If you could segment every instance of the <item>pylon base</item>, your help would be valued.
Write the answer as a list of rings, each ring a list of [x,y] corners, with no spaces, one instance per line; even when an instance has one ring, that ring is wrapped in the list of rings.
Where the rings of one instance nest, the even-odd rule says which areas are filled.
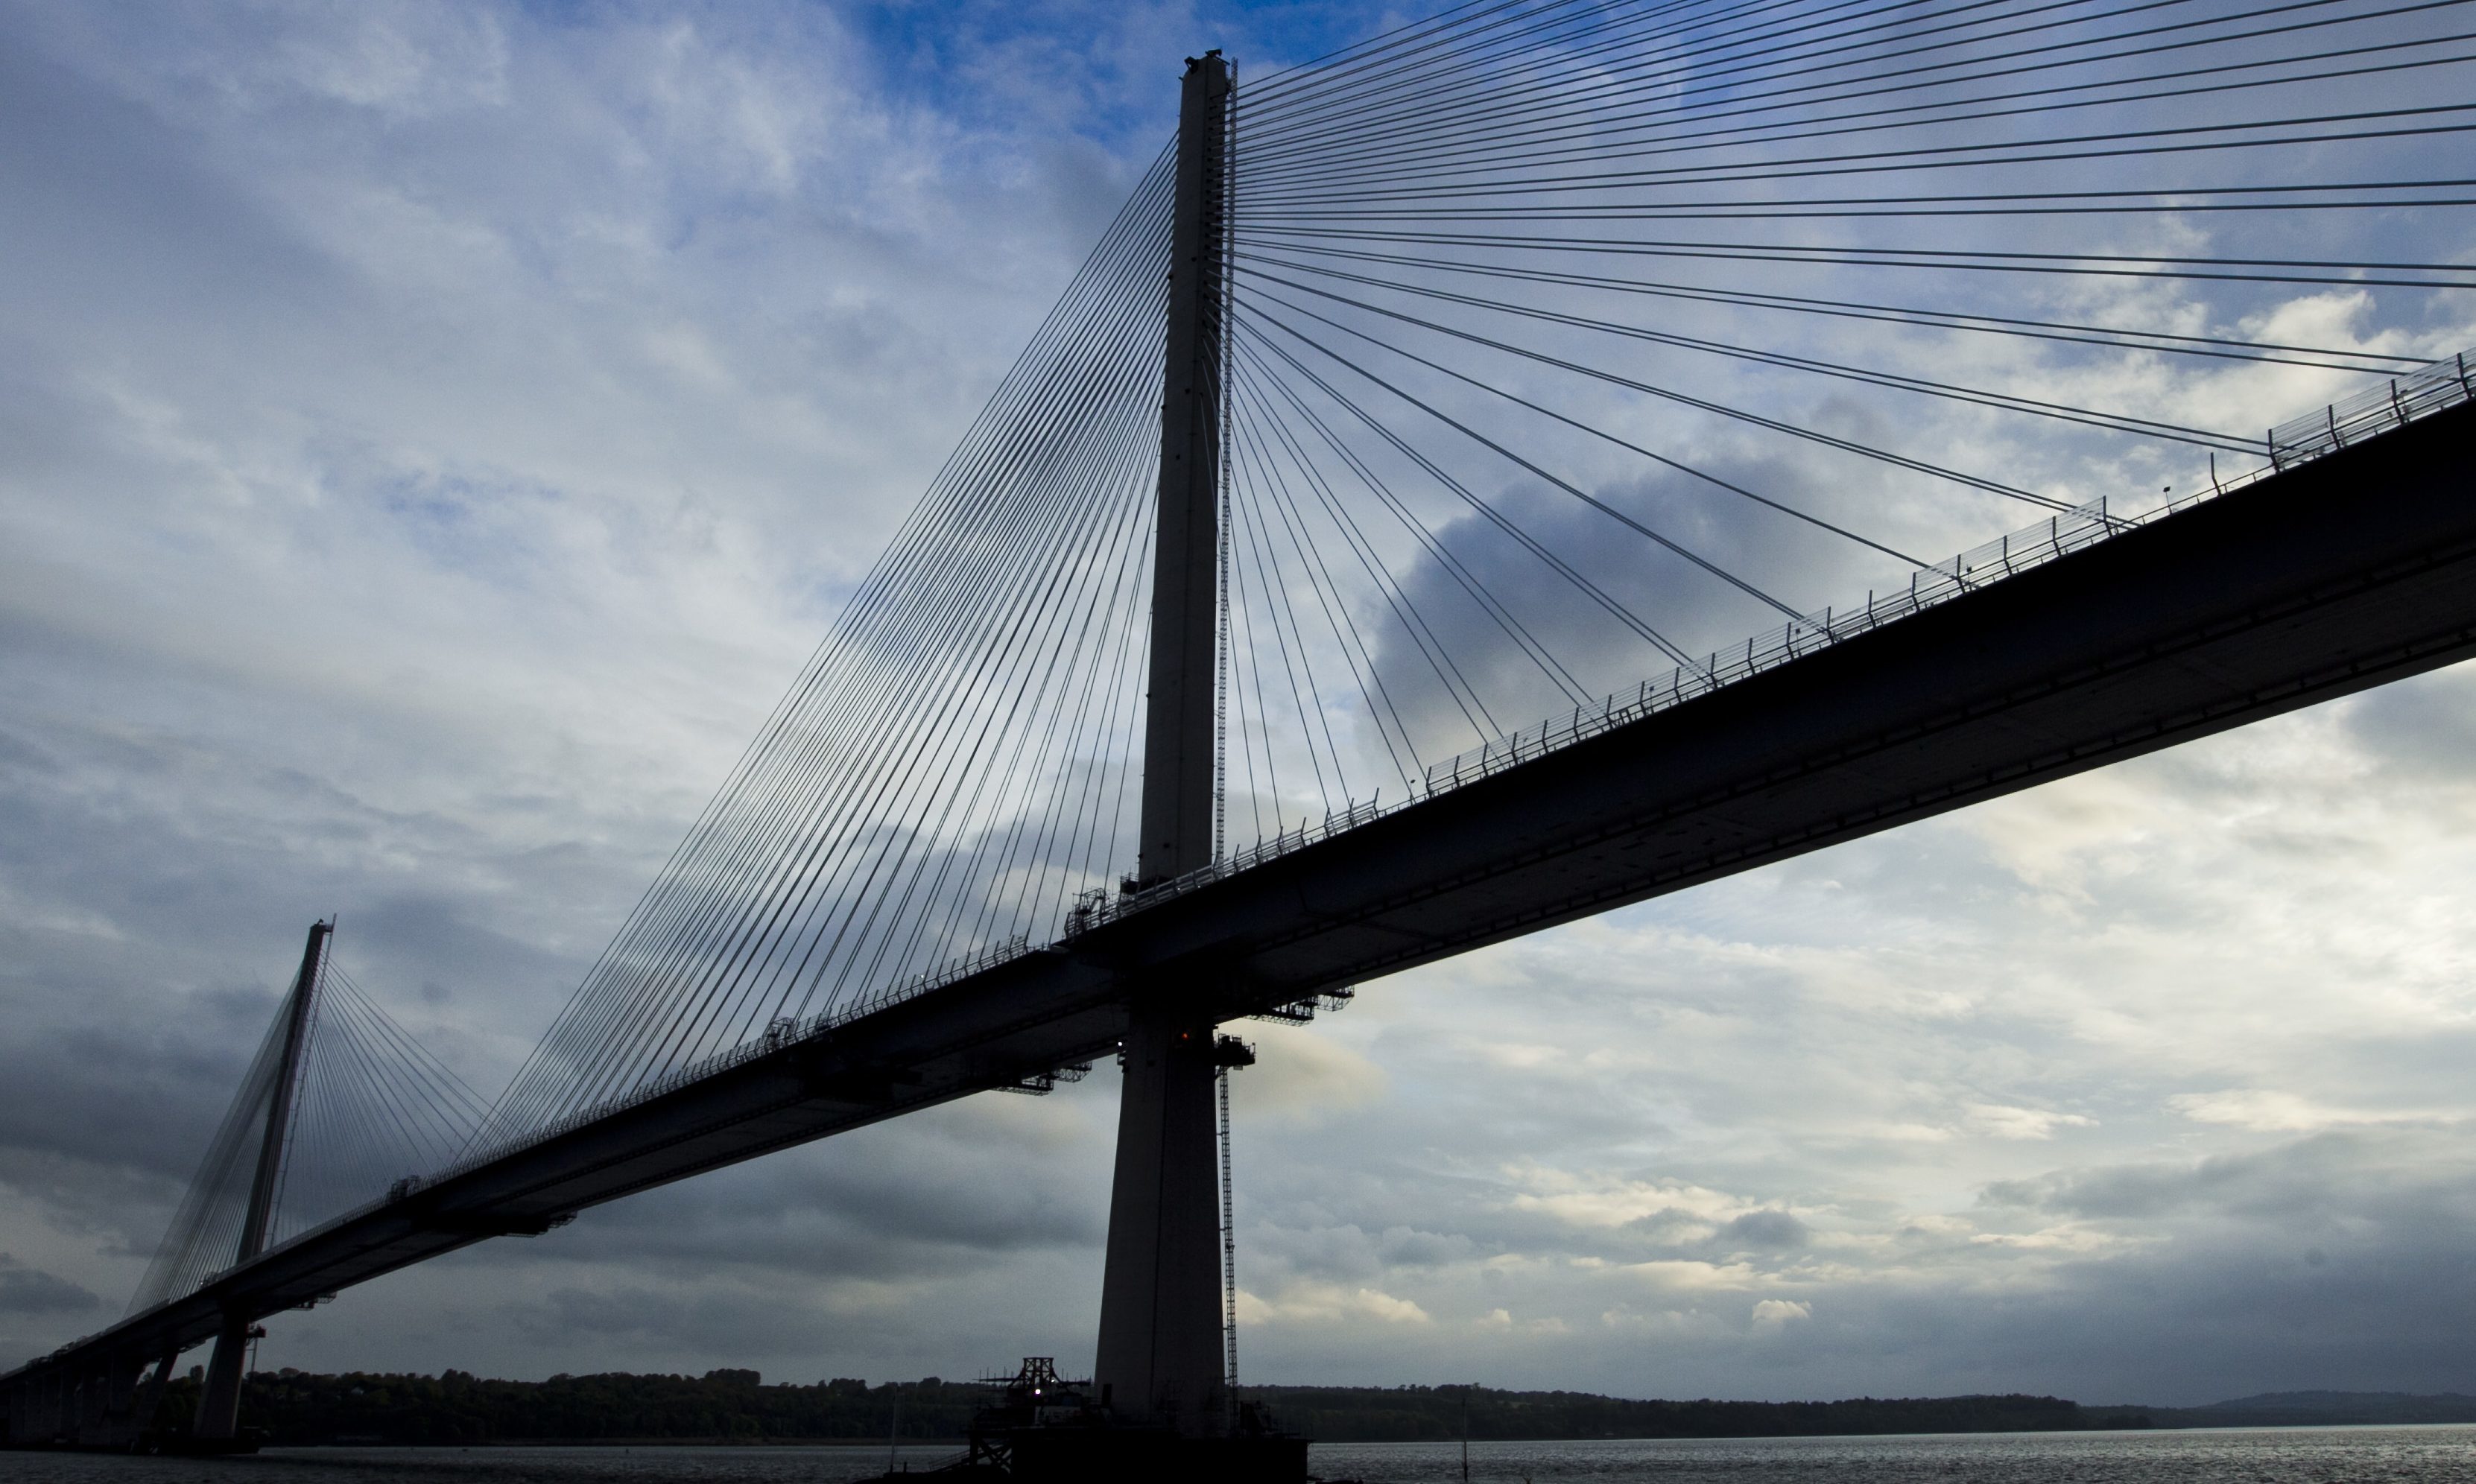
[[[1210,1436],[1187,1435],[1162,1423],[1127,1420],[1089,1399],[1084,1383],[1062,1379],[1049,1357],[1027,1357],[1014,1377],[987,1377],[984,1382],[1003,1390],[973,1419],[966,1454],[935,1469],[895,1471],[863,1484],[904,1484],[907,1480],[1003,1480],[1018,1484],[1307,1484],[1308,1439],[1281,1430],[1259,1402],[1241,1402],[1230,1421],[1233,1431]]]
[[[974,1433],[970,1455],[938,1468],[914,1471],[907,1468],[877,1477],[866,1484],[927,1484],[930,1481],[982,1480],[1011,1484],[1307,1484],[1308,1439],[1285,1436],[1183,1437],[1170,1430],[1103,1425],[1049,1426]]]
[[[160,1454],[178,1456],[230,1456],[255,1454],[260,1450],[264,1435],[258,1427],[244,1427],[237,1436],[227,1438],[199,1438],[188,1436],[168,1436],[153,1440],[149,1450]]]
[[[1088,1428],[1057,1427],[1022,1429],[1011,1437],[1006,1477],[1021,1484],[1151,1484],[1164,1480],[1191,1481],[1195,1484],[1306,1484],[1308,1440],[1285,1436],[1183,1437],[1170,1431],[1104,1426]]]

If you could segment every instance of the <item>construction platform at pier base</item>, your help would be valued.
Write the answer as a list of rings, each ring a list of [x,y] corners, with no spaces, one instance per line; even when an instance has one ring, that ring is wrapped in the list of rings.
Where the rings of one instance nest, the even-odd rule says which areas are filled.
[[[1279,1428],[1260,1405],[1242,1401],[1229,1410],[1224,1430],[1195,1435],[1165,1424],[1126,1421],[1089,1398],[1088,1384],[1063,1380],[1049,1357],[1028,1357],[1014,1376],[989,1379],[1001,1391],[974,1419],[965,1454],[938,1466],[893,1471],[869,1484],[897,1484],[905,1480],[1005,1480],[1036,1484],[1307,1484],[1308,1439]]]

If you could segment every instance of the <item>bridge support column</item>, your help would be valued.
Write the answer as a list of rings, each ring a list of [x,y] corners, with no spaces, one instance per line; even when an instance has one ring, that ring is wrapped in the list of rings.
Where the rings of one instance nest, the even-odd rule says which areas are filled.
[[[136,1442],[136,1424],[132,1421],[136,1403],[137,1376],[143,1366],[133,1354],[111,1353],[94,1365],[83,1379],[82,1402],[74,1438],[79,1447],[102,1448],[126,1448]]]
[[[229,1443],[239,1438],[238,1409],[251,1344],[266,1332],[243,1316],[233,1315],[217,1334],[206,1370],[190,1434],[192,1439],[211,1444]]]
[[[252,1326],[247,1317],[229,1317],[214,1342],[190,1435],[199,1440],[216,1443],[237,1437],[237,1411]]]
[[[111,1359],[105,1417],[107,1432],[113,1435],[135,1430],[130,1421],[136,1411],[139,1390],[138,1379],[144,1369],[143,1362],[132,1355],[116,1354]]]
[[[99,1443],[110,1401],[110,1380],[107,1367],[89,1362],[80,1374],[78,1404],[72,1431],[74,1440],[80,1447],[89,1447]]]
[[[1137,880],[1148,887],[1207,865],[1214,851],[1221,488],[1229,67],[1216,52],[1189,62],[1182,93],[1174,209],[1145,749]],[[1213,1026],[1199,1019],[1177,983],[1140,985],[1123,1049],[1125,1068],[1095,1377],[1101,1396],[1118,1417],[1198,1436],[1225,1431]]]
[[[168,1350],[149,1372],[142,1361],[133,1362],[116,1376],[112,1409],[109,1416],[104,1446],[131,1450],[139,1446],[152,1424],[178,1359],[178,1349]]]
[[[1214,1036],[1210,1027],[1180,1024],[1166,1014],[1140,1014],[1127,1034],[1096,1376],[1113,1410],[1126,1417],[1168,1422],[1186,1434],[1220,1432],[1226,1416],[1221,1299]]]

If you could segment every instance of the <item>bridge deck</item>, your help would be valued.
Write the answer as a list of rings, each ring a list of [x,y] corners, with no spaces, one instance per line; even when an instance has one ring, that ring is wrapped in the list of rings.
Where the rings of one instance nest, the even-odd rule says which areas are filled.
[[[1104,923],[1057,949],[1004,962],[501,1156],[286,1242],[186,1298],[131,1318],[10,1375],[157,1353],[210,1337],[227,1308],[267,1315],[495,1234],[532,1232],[594,1203],[1112,1051],[1132,997],[1173,996],[1201,1021],[1231,1018],[1710,879],[2442,665],[2476,653],[2476,499],[2470,477],[2476,405],[2460,405],[1856,637]]]

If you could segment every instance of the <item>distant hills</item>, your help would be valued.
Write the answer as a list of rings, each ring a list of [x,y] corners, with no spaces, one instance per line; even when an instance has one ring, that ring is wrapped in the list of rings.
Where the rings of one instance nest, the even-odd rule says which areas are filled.
[[[2454,1393],[2425,1396],[2395,1392],[2300,1391],[2264,1394],[2190,1408],[2110,1408],[2092,1411],[2138,1411],[2153,1417],[2151,1425],[2183,1427],[2448,1423],[2476,1422],[2476,1397]]]
[[[1637,1400],[1569,1392],[1514,1392],[1473,1387],[1322,1388],[1243,1387],[1247,1397],[1267,1401],[1278,1422],[1320,1440],[1337,1442],[1446,1440],[1467,1435],[1474,1440],[1693,1438],[2082,1430],[2097,1425],[2078,1403],[2054,1397],[2018,1395],[1919,1398],[1872,1398],[1784,1403],[1712,1400]]]
[[[1631,1400],[1566,1392],[1515,1392],[1450,1387],[1375,1388],[1249,1387],[1247,1395],[1267,1399],[1283,1422],[1327,1441],[1404,1441],[1460,1438],[1467,1415],[1468,1436],[1480,1440],[1755,1437],[2476,1422],[2476,1397],[2450,1394],[2419,1397],[2401,1393],[2304,1392],[2269,1394],[2189,1408],[2126,1405],[2095,1406],[2049,1397],[2016,1395],[1917,1398],[1860,1398],[1822,1402]]]
[[[716,1370],[702,1376],[611,1373],[522,1381],[485,1379],[454,1370],[437,1376],[369,1373],[327,1375],[289,1370],[248,1376],[241,1418],[278,1446],[570,1443],[787,1443],[882,1439],[899,1415],[903,1435],[916,1441],[958,1440],[988,1393],[978,1385],[937,1380],[870,1383],[854,1379],[767,1386],[754,1370]],[[1326,1442],[1474,1440],[1775,1437],[2476,1422],[2476,1397],[2317,1391],[2267,1394],[2194,1407],[2087,1406],[2063,1398],[2019,1395],[1791,1402],[1626,1399],[1573,1392],[1525,1392],[1457,1386],[1375,1388],[1249,1386],[1243,1395],[1267,1403],[1280,1422]],[[193,1376],[169,1386],[158,1422],[174,1434],[184,1430],[198,1391]]]

